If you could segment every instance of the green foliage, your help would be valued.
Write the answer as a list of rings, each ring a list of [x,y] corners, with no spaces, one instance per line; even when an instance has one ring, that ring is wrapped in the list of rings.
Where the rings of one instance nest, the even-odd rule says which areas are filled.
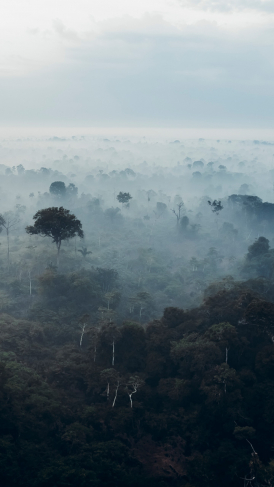
[[[76,236],[83,238],[84,235],[81,222],[72,214],[67,210],[62,207],[52,207],[46,209],[40,210],[35,214],[33,218],[35,221],[34,226],[26,226],[26,232],[31,235],[49,236],[59,249],[62,241],[70,239]]]
[[[192,310],[166,309],[162,319],[150,323],[145,327],[136,322],[126,321],[120,327],[110,322],[94,328],[90,315],[79,313],[74,320],[44,319],[40,321],[17,320],[8,315],[0,315],[0,465],[3,485],[22,487],[72,487],[76,485],[100,487],[188,486],[197,487],[242,486],[241,479],[253,472],[258,485],[271,485],[274,477],[273,469],[274,347],[272,338],[274,306],[246,289],[231,285],[229,289],[209,297],[203,306]],[[51,306],[57,294],[70,297],[64,306],[77,308],[76,302],[84,302],[92,296],[105,300],[106,276],[96,270],[60,275],[50,269],[43,277],[41,284],[44,295]],[[80,324],[86,324],[84,347],[79,347]],[[146,291],[139,291],[139,300],[148,301]],[[113,343],[115,347],[115,367],[112,363]],[[217,320],[221,308],[223,321]]]

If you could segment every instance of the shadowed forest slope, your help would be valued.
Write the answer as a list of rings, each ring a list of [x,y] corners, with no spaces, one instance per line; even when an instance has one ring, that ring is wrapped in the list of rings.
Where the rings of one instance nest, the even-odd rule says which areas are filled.
[[[162,318],[145,325],[125,320],[119,328],[110,322],[99,328],[89,323],[87,314],[78,323],[58,322],[48,316],[35,321],[18,319],[6,314],[0,316],[0,392],[1,398],[0,421],[0,467],[3,487],[80,487],[153,486],[196,487],[243,486],[245,478],[254,477],[257,486],[273,485],[274,477],[273,443],[274,437],[273,413],[274,403],[274,307],[270,283],[264,279],[251,280],[244,283],[235,283],[228,279],[207,290],[207,296],[202,306],[191,310],[166,308]]]

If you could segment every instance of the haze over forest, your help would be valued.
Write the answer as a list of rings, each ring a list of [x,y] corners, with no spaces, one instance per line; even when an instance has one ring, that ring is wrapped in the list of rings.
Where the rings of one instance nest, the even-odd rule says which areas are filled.
[[[75,486],[158,485],[167,486],[244,485],[250,475],[254,475],[254,486],[272,485],[272,400],[274,301],[274,143],[268,140],[170,139],[142,137],[60,136],[1,139],[0,153],[1,163],[0,271],[1,353],[1,420],[0,467],[7,486]]]
[[[0,471],[0,487],[274,487],[274,121],[273,65],[274,0],[69,0],[2,0],[0,20]]]

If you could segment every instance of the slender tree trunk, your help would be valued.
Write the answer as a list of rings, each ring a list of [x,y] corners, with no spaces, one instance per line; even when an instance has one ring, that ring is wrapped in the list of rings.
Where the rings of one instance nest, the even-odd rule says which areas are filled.
[[[115,358],[115,343],[113,339],[112,346],[112,366],[114,366]]]
[[[134,386],[134,391],[130,393],[128,393],[130,401],[131,409],[133,406],[132,395],[137,392],[137,388],[135,387]]]
[[[116,389],[115,391],[115,395],[112,406],[113,408],[115,405],[118,393],[118,390],[120,385],[120,381],[117,381]]]
[[[110,392],[109,381],[107,384],[107,402],[109,399],[109,390]]]
[[[61,241],[59,242],[57,242],[57,268],[59,268],[60,258],[60,253]]]
[[[130,404],[132,409],[132,395],[134,393],[132,393],[130,395],[129,393]]]
[[[80,348],[82,346],[82,342],[85,329],[86,325],[87,324],[84,324],[82,330],[80,341]]]

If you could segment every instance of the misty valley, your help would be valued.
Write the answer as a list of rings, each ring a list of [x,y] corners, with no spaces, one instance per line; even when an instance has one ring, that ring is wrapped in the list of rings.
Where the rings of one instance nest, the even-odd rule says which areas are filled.
[[[274,143],[263,140],[189,140],[137,137],[101,137],[78,135],[70,137],[51,137],[7,138],[0,141],[1,210],[0,225],[0,487],[183,487],[274,486],[274,165]]]

